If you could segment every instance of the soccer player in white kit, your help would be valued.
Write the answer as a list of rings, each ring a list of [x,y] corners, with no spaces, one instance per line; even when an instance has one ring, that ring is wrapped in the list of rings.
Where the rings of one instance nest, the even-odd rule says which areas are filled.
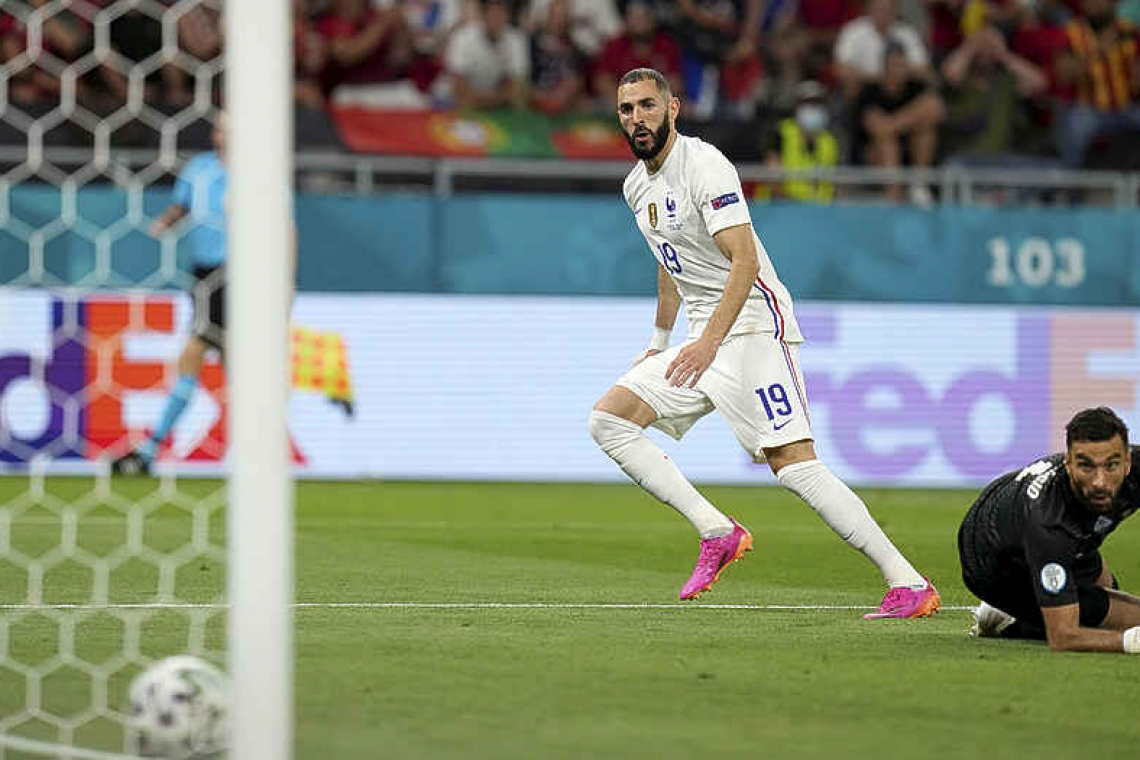
[[[596,403],[588,421],[592,438],[638,485],[685,516],[699,532],[701,548],[697,566],[679,596],[689,600],[709,589],[727,567],[752,547],[752,535],[735,520],[716,509],[684,477],[670,458],[642,432],[650,424],[679,439],[697,420],[715,408],[725,418],[741,444],[757,462],[768,462],[780,483],[808,503],[838,535],[877,565],[890,587],[873,619],[929,616],[941,606],[938,591],[901,554],[870,515],[862,500],[816,459],[802,375],[797,356],[800,335],[790,298],[754,230],[736,169],[717,148],[697,138],[679,135],[674,126],[680,103],[659,71],[635,68],[620,79],[617,96],[619,121],[638,163],[624,182],[624,197],[658,264],[658,298],[654,337],[632,368]],[[690,324],[687,342],[668,349],[670,334],[682,301]]]

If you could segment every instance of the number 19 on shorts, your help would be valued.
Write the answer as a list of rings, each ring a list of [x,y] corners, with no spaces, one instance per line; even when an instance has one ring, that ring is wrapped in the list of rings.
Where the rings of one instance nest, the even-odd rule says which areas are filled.
[[[773,421],[776,416],[789,416],[793,411],[787,393],[781,384],[777,383],[766,387],[760,387],[755,390],[768,420]]]

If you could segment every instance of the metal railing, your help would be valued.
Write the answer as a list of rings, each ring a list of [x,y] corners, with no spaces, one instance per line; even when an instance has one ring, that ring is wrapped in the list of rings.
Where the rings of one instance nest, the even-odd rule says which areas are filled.
[[[487,158],[441,158],[303,151],[295,155],[299,187],[307,191],[368,195],[400,188],[428,191],[442,197],[473,189],[615,192],[632,166],[632,161],[594,161],[551,159]],[[838,199],[867,197],[867,191],[887,185],[922,183],[938,189],[941,203],[974,204],[995,191],[1076,192],[1080,203],[1134,211],[1140,204],[1140,173],[1030,169],[939,167],[927,169],[848,166],[795,172],[759,164],[740,164],[737,168],[744,182],[779,183],[789,178],[830,182],[836,186]],[[125,185],[158,181],[173,172],[191,155],[143,149],[113,150],[97,156],[89,148],[45,147],[31,156],[22,146],[0,146],[0,187],[19,181],[83,184],[101,180]]]

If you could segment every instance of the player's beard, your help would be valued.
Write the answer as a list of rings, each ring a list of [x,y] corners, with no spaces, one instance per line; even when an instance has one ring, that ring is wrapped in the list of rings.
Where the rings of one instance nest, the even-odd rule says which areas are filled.
[[[1087,487],[1078,482],[1071,482],[1072,489],[1080,502],[1088,509],[1098,514],[1113,512],[1116,494],[1110,489],[1100,489],[1094,490],[1091,486]],[[1094,497],[1100,499],[1100,503],[1093,502]]]
[[[661,126],[651,133],[652,138],[646,148],[639,148],[634,134],[624,133],[627,141],[635,157],[642,160],[652,159],[658,155],[666,143],[670,134],[669,118],[665,118]]]

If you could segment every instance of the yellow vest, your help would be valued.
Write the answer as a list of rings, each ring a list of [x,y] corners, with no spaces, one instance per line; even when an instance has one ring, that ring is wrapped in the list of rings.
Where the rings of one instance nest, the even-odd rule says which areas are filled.
[[[791,171],[819,167],[834,167],[838,160],[838,144],[833,135],[825,130],[816,135],[814,153],[808,151],[806,138],[795,119],[784,119],[779,122],[781,141],[781,162],[784,169]],[[790,179],[785,182],[784,190],[787,197],[797,201],[826,203],[832,201],[834,194],[834,187],[832,183]]]

